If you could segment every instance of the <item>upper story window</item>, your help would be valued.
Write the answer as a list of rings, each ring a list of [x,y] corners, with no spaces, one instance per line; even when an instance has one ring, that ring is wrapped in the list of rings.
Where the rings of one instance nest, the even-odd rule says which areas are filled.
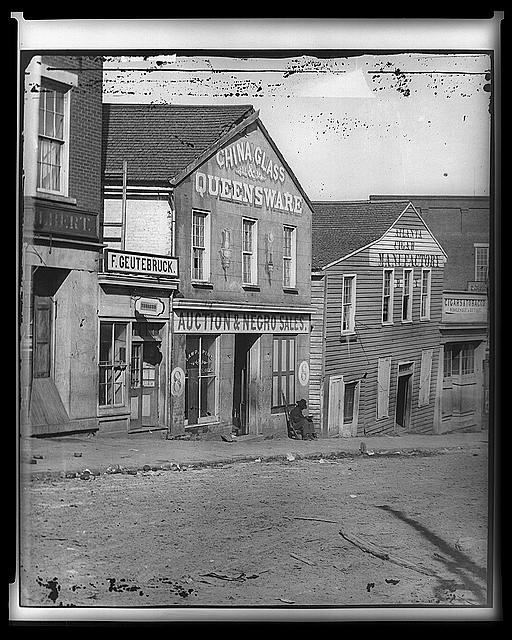
[[[394,269],[384,269],[383,274],[383,283],[382,306],[382,324],[393,324],[393,306],[394,284]]]
[[[355,314],[356,292],[356,275],[344,275],[342,283],[342,304],[341,302],[342,311],[341,332],[342,334],[353,333],[355,329]]]
[[[243,284],[256,284],[257,280],[257,221],[252,219],[244,218],[242,221],[242,278]]]
[[[488,278],[489,244],[474,244],[475,254],[475,280],[481,282],[486,282]]]
[[[296,228],[289,226],[283,226],[283,287],[288,288],[292,288],[296,286]]]
[[[56,84],[43,82],[41,86],[39,109],[37,172],[37,188],[44,191],[65,195],[67,191],[68,155],[68,132],[69,128],[68,117],[68,90]]]
[[[431,269],[423,269],[421,277],[421,291],[420,314],[420,319],[425,320],[430,319],[430,311],[431,289]]]
[[[403,277],[402,308],[402,314],[401,318],[403,322],[408,322],[412,321],[412,312],[413,282],[413,269],[404,269],[403,273]]]
[[[210,218],[209,214],[205,212],[193,211],[192,225],[191,272],[192,281],[208,281],[210,276]]]

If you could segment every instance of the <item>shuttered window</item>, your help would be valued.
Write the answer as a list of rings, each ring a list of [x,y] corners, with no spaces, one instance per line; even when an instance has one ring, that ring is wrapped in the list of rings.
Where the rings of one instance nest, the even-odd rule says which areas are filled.
[[[424,406],[430,403],[431,370],[432,368],[433,348],[430,349],[422,350],[420,373],[420,381],[418,401],[418,406]]]
[[[391,357],[378,358],[378,367],[377,382],[378,386],[377,397],[377,419],[389,417],[389,402],[390,384],[391,362]]]
[[[273,336],[272,399],[272,409],[276,409],[285,405],[283,395],[289,405],[295,403],[295,357],[296,349],[295,338],[292,336]]]
[[[34,300],[33,339],[33,378],[40,378],[49,377],[51,368],[51,345],[52,323],[52,301],[50,297],[35,296]]]

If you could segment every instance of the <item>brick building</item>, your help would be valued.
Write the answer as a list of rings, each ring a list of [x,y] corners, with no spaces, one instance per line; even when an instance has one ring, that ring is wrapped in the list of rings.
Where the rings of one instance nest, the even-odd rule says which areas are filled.
[[[166,427],[174,436],[187,432],[207,434],[236,431],[240,434],[285,431],[284,404],[308,393],[310,312],[311,210],[307,197],[252,106],[104,105],[104,145],[105,215],[103,223],[104,242],[109,246],[100,280],[100,323],[126,336],[124,366],[130,377],[119,376],[125,390],[107,406],[103,395],[99,400],[100,429],[119,432]],[[148,275],[125,269],[121,279],[119,259],[114,267],[108,261],[113,252],[124,262],[143,256],[175,258],[179,266],[174,273]]]
[[[97,274],[100,251],[99,221],[102,205],[101,180],[102,61],[94,57],[42,55],[27,59],[23,67],[24,77],[22,171],[19,236],[21,253],[20,268],[20,421],[22,434],[45,435],[97,429],[96,393],[97,383]]]

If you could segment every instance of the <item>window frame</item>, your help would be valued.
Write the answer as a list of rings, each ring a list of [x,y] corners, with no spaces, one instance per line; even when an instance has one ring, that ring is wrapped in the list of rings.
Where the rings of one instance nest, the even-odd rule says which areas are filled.
[[[242,285],[258,285],[258,221],[256,219],[245,216],[242,219],[242,240],[241,245],[242,265]],[[245,249],[245,227],[246,223],[250,223],[251,233],[251,249],[249,250]],[[245,256],[250,256],[250,280],[245,280],[245,273],[244,260]]]
[[[98,407],[103,410],[108,409],[112,409],[126,406],[129,398],[129,386],[128,373],[131,363],[131,323],[127,321],[109,320],[100,320],[99,324],[98,341]],[[102,325],[112,324],[110,342],[111,358],[108,363],[102,365],[101,354],[101,331]],[[124,360],[115,361],[113,357],[115,354],[115,326],[124,326],[125,334],[124,348],[125,348]],[[122,398],[122,402],[115,402],[115,398],[116,394],[114,388],[115,383],[114,372],[115,368],[119,369],[122,373],[120,384]],[[103,384],[106,388],[110,383],[112,386],[112,397],[113,401],[102,404],[102,397],[101,388]],[[110,381],[102,382],[102,378],[101,371],[110,369],[112,373]],[[109,395],[105,392],[105,399]]]
[[[209,211],[202,210],[193,208],[192,210],[191,229],[191,249],[190,253],[191,267],[191,281],[197,283],[209,282],[210,278],[211,232],[210,228],[211,222],[211,216]],[[202,217],[204,221],[203,230],[203,242],[204,246],[195,246],[194,239],[195,239],[194,226],[194,221],[196,216]],[[194,253],[196,249],[202,249],[202,278],[195,277],[194,272]]]
[[[356,297],[357,289],[357,274],[343,274],[342,278],[341,295],[341,336],[350,335],[355,334]],[[351,297],[352,295],[349,320],[349,324],[347,329],[343,329],[344,319],[345,295],[345,280],[352,280],[351,291]]]
[[[413,323],[413,296],[414,274],[414,269],[410,268],[406,269],[404,267],[402,274],[402,287],[401,310],[401,323]],[[408,313],[406,318],[404,318],[404,298],[408,295],[408,306],[407,304]],[[410,274],[408,292],[406,292],[406,273]]]
[[[386,326],[394,324],[394,289],[395,285],[394,268],[383,268],[382,287],[382,294],[381,317],[381,324]],[[390,291],[387,297],[389,298],[388,320],[384,320],[384,304],[386,297],[385,291],[386,273],[390,273]]]
[[[36,177],[36,192],[41,194],[52,195],[56,195],[66,197],[69,195],[69,157],[70,135],[70,97],[72,86],[44,76],[41,76],[41,89],[38,107],[37,136],[37,145],[36,164],[37,168]],[[46,91],[54,91],[62,94],[63,102],[63,111],[62,138],[42,133],[40,129],[41,109],[41,103],[47,94]],[[59,189],[51,189],[40,185],[41,177],[41,159],[42,139],[58,145],[60,150]],[[46,114],[45,109],[42,114]]]
[[[480,282],[488,282],[489,264],[489,243],[474,243],[474,277],[475,281]],[[479,273],[478,256],[479,251],[484,249],[486,250],[486,255],[485,278],[479,278]]]
[[[282,276],[282,281],[283,289],[292,289],[296,287],[296,266],[297,228],[296,226],[288,225],[283,225],[282,266],[283,273]],[[291,240],[290,255],[285,254],[286,246],[286,230],[291,230]],[[285,279],[286,275],[286,270],[285,266],[286,262],[291,266],[289,268],[290,280],[288,284]]]
[[[427,321],[431,319],[431,297],[432,275],[432,268],[423,268],[421,272],[420,289],[420,320]],[[424,274],[428,274],[427,285],[427,291],[425,294],[423,289],[424,281]],[[425,300],[426,314],[423,313],[423,301]]]
[[[185,427],[194,427],[198,425],[215,423],[219,421],[219,375],[220,335],[216,334],[187,334],[187,337],[198,338],[198,349],[201,358],[202,348],[202,340],[205,338],[212,338],[214,341],[214,373],[202,375],[202,366],[198,367],[198,394],[199,404],[201,401],[201,381],[204,379],[209,379],[213,378],[214,388],[214,410],[212,415],[202,417],[199,409],[199,414],[196,423],[190,423],[188,417],[184,417],[184,423]],[[187,389],[188,369],[185,363],[184,372],[185,374],[184,383],[184,390]],[[188,395],[187,391],[185,391],[184,404],[184,416],[187,409]],[[185,346],[185,361],[186,363],[186,344]]]
[[[286,398],[289,406],[295,404],[296,400],[297,370],[297,340],[295,335],[283,334],[272,334],[272,374],[271,397],[271,413],[283,412],[285,406],[282,399],[282,391],[288,389],[287,397]],[[286,369],[282,367],[282,343],[286,341],[286,364],[289,366]],[[290,369],[290,354],[289,345],[291,341],[293,344],[293,367]],[[275,380],[277,380],[277,396],[278,404],[274,404],[274,388]],[[290,376],[293,376],[292,388],[293,392],[293,397],[289,397]],[[275,352],[275,344],[278,344],[277,349],[278,361],[276,366],[274,358]],[[283,380],[285,384],[283,387]]]

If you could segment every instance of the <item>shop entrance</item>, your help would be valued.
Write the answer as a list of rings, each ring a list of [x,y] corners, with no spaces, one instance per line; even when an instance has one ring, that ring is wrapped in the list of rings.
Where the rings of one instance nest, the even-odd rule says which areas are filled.
[[[154,332],[142,329],[136,325],[144,323],[136,323],[133,327],[130,375],[130,430],[135,430],[158,426],[159,376],[159,367],[162,359],[161,342],[155,338]],[[158,338],[158,328],[156,334]]]
[[[232,415],[233,425],[238,429],[238,435],[245,435],[249,433],[249,382],[250,360],[250,349],[258,337],[250,334],[240,334],[235,336],[235,350],[233,384],[233,402]]]
[[[403,429],[409,429],[410,425],[411,417],[412,391],[412,383],[414,363],[399,364],[397,385],[396,406],[396,411],[395,420],[397,425]]]

